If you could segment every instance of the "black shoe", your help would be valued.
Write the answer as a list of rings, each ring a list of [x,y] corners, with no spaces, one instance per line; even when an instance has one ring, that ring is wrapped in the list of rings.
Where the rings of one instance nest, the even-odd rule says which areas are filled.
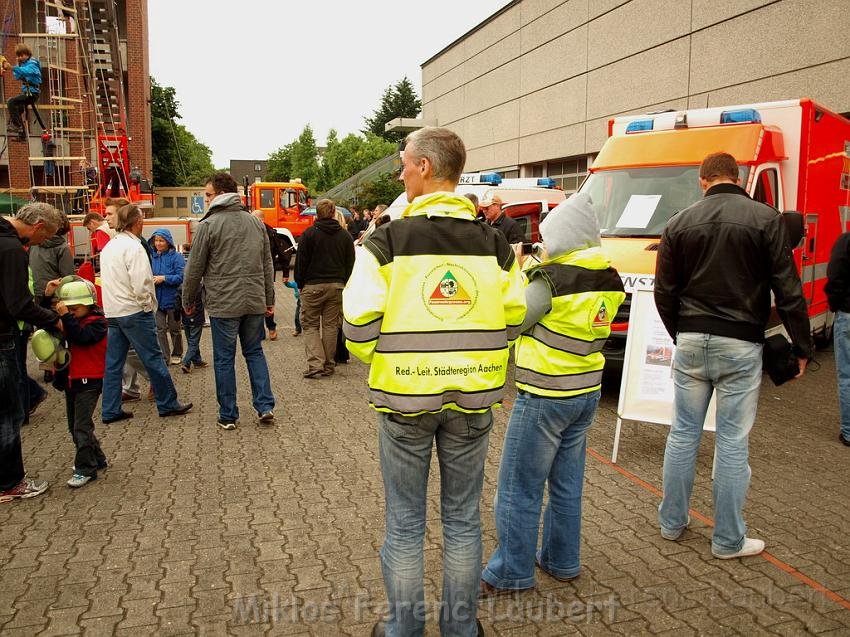
[[[160,417],[180,416],[189,412],[193,407],[193,403],[190,402],[183,404],[178,404],[178,408],[165,412],[159,414]]]
[[[269,410],[258,414],[260,425],[270,425],[274,424],[275,419],[274,414],[272,410]]]
[[[840,432],[839,435],[839,440],[846,446],[850,446],[850,439],[845,438]]]
[[[48,395],[45,391],[37,400],[30,404],[28,415],[33,415],[37,409],[46,399],[47,399]]]
[[[384,620],[379,620],[373,627],[371,634],[371,637],[385,637],[386,631],[386,624]],[[477,633],[478,637],[484,637],[485,633],[482,625],[480,621],[476,619],[477,628],[478,632]]]
[[[121,411],[117,416],[110,418],[102,418],[103,424],[110,424],[121,421],[131,419],[133,418],[133,413],[124,411]]]
[[[321,375],[323,371],[323,370],[319,369],[318,370],[314,370],[305,372],[303,375],[304,378],[314,379]]]

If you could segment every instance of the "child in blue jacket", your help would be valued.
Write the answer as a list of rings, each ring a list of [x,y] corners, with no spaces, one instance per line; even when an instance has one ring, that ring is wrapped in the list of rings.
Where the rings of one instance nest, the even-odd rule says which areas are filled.
[[[156,320],[157,332],[165,364],[181,364],[183,348],[180,317],[178,309],[177,300],[183,280],[185,261],[184,256],[176,251],[171,233],[166,229],[155,229],[148,242],[152,249],[151,265],[156,292],[157,305]],[[173,344],[169,346],[168,337],[169,333]]]
[[[21,94],[8,100],[7,104],[10,118],[9,131],[16,134],[17,141],[26,141],[27,137],[23,127],[22,115],[26,108],[27,104],[35,104],[38,98],[42,81],[42,73],[40,63],[33,57],[30,48],[25,44],[19,44],[15,50],[17,65],[12,68],[14,78],[22,82]],[[10,68],[9,62],[4,62],[4,69]]]

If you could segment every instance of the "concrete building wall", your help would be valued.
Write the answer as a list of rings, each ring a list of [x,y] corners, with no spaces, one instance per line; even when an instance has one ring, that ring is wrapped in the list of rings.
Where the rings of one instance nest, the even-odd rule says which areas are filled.
[[[468,150],[467,171],[519,169],[523,176],[533,173],[532,166],[561,158],[588,156],[598,151],[606,137],[609,117],[669,108],[680,109],[810,96],[836,112],[850,112],[850,4],[842,0],[516,0],[422,65],[423,117],[455,130],[464,139]]]

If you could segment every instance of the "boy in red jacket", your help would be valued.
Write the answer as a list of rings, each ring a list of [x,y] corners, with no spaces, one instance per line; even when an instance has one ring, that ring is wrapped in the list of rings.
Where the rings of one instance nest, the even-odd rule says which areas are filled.
[[[102,310],[96,303],[95,291],[89,282],[81,280],[64,283],[56,292],[57,302],[56,309],[62,322],[63,331],[71,356],[69,365],[63,374],[58,372],[54,386],[65,390],[68,424],[76,449],[73,475],[67,482],[68,486],[77,488],[96,478],[98,469],[107,469],[107,461],[94,432],[93,413],[102,390],[102,380],[104,375],[108,325]]]

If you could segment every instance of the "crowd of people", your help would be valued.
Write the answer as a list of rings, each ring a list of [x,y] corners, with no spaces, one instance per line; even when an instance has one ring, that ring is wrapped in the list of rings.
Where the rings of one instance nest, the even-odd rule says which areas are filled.
[[[70,257],[55,236],[67,231],[67,218],[46,203],[30,203],[0,227],[0,502],[40,495],[47,482],[25,476],[19,427],[43,399],[43,389],[26,375],[26,351],[31,329],[38,328],[39,360],[63,361],[62,346],[70,350],[70,363],[54,366],[52,383],[65,391],[69,430],[76,448],[71,488],[85,485],[109,464],[94,432],[94,411],[102,392],[101,423],[110,424],[134,417],[124,405],[139,398],[138,375],[146,377],[160,417],[187,415],[193,403],[180,401],[167,366],[172,363],[188,374],[207,366],[199,348],[205,313],[209,316],[219,427],[233,431],[239,419],[235,365],[237,339],[247,365],[253,410],[260,426],[274,425],[276,401],[261,340],[275,338],[275,263],[298,300],[293,335],[304,334],[307,379],[328,378],[350,353],[369,365],[369,403],[377,413],[380,467],[385,487],[386,533],[380,555],[390,612],[373,628],[372,636],[421,634],[427,487],[434,446],[439,459],[444,574],[439,628],[446,635],[483,635],[475,614],[479,597],[528,589],[536,585],[535,567],[564,582],[579,576],[582,496],[586,441],[600,399],[605,345],[615,315],[626,297],[621,278],[602,250],[598,220],[587,194],[575,194],[559,205],[539,224],[546,257],[523,271],[522,237],[495,194],[480,202],[455,192],[467,155],[462,141],[448,129],[428,127],[409,134],[403,154],[401,175],[409,204],[401,222],[389,223],[383,208],[353,212],[347,221],[329,198],[316,202],[317,222],[302,235],[290,281],[290,253],[276,245],[275,230],[244,209],[233,177],[221,171],[204,184],[208,209],[182,253],[167,230],[156,229],[145,239],[143,211],[126,200],[107,201],[106,218],[85,217],[99,261],[102,301],[94,284],[73,275]],[[719,152],[702,161],[699,180],[706,197],[677,215],[665,228],[659,251],[654,298],[665,326],[677,345],[673,367],[676,400],[663,465],[664,493],[658,516],[661,536],[675,542],[686,530],[696,454],[712,390],[717,396],[717,450],[711,554],[722,560],[761,553],[765,542],[748,536],[742,513],[750,479],[747,441],[756,413],[762,369],[762,345],[773,294],[777,311],[791,339],[800,377],[813,353],[806,305],[781,216],[740,189],[735,159]],[[510,349],[514,349],[516,396],[502,449],[495,514],[498,545],[484,564],[479,509],[493,408],[504,399]],[[850,445],[848,335],[850,239],[845,234],[834,248],[827,290],[836,319],[836,352],[841,399],[841,441]],[[377,229],[363,239],[370,218]]]

